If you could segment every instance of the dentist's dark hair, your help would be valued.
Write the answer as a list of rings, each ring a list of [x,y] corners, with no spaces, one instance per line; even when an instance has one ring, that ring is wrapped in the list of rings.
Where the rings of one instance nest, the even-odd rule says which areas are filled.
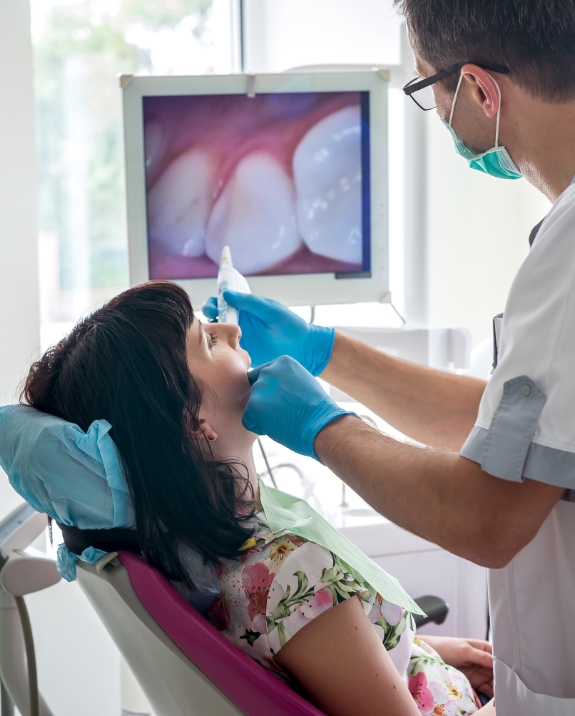
[[[22,401],[37,409],[75,423],[86,432],[93,420],[106,419],[112,426],[111,435],[122,457],[134,506],[139,542],[148,561],[170,578],[183,581],[193,587],[184,567],[181,545],[188,545],[213,562],[239,557],[239,548],[253,532],[247,523],[253,514],[254,497],[244,465],[213,460],[209,446],[199,427],[198,411],[207,391],[189,371],[186,352],[186,335],[195,318],[190,300],[185,291],[174,283],[153,281],[125,291],[78,323],[67,337],[51,348],[31,368],[22,393]]]
[[[537,97],[552,102],[565,102],[575,99],[575,0],[466,0],[395,0],[395,4],[406,17],[411,40],[418,54],[437,72],[461,62],[474,62],[478,64],[506,66],[510,71],[509,77],[517,84]],[[456,75],[445,79],[444,84],[453,91],[458,79]]]

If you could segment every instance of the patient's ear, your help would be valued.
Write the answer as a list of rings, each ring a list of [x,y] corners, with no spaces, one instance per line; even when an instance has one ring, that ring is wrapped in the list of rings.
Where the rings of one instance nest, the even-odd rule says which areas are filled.
[[[201,437],[202,433],[207,440],[213,441],[217,438],[217,434],[211,425],[207,420],[203,419],[199,419],[198,423],[198,427],[195,433],[197,437]]]

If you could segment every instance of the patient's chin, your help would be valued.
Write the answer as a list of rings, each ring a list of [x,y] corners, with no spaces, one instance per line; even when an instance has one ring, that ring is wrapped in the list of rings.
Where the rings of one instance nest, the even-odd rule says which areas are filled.
[[[253,445],[259,436],[259,435],[248,430],[244,426],[242,420],[245,409],[246,408],[249,396],[249,391],[248,394],[239,407],[239,419],[237,423],[238,435],[242,445],[249,447]]]

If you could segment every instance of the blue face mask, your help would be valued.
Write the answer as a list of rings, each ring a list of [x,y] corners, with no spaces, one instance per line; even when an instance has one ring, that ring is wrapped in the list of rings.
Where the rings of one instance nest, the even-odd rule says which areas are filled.
[[[499,95],[499,108],[497,113],[496,126],[495,147],[477,155],[467,147],[458,136],[453,128],[452,123],[455,105],[463,77],[461,74],[452,105],[449,121],[441,119],[452,135],[457,153],[466,159],[471,168],[488,174],[496,178],[511,179],[520,179],[522,175],[505,148],[498,145],[501,102],[501,94],[499,86],[494,79]]]

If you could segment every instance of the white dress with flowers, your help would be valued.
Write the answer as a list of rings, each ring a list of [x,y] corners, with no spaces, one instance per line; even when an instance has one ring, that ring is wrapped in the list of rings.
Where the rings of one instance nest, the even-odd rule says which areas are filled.
[[[221,592],[208,608],[207,617],[236,646],[289,685],[290,677],[275,663],[274,656],[291,637],[322,612],[353,596],[360,598],[365,611],[398,671],[407,684],[422,714],[433,716],[462,716],[473,713],[478,709],[474,693],[465,675],[445,663],[433,649],[416,637],[411,615],[400,607],[385,600],[366,584],[355,579],[333,553],[313,543],[292,535],[285,535],[264,546],[261,542],[240,560],[227,560],[217,569],[221,583]],[[256,539],[267,536],[271,531],[262,512],[257,514],[258,528]]]

